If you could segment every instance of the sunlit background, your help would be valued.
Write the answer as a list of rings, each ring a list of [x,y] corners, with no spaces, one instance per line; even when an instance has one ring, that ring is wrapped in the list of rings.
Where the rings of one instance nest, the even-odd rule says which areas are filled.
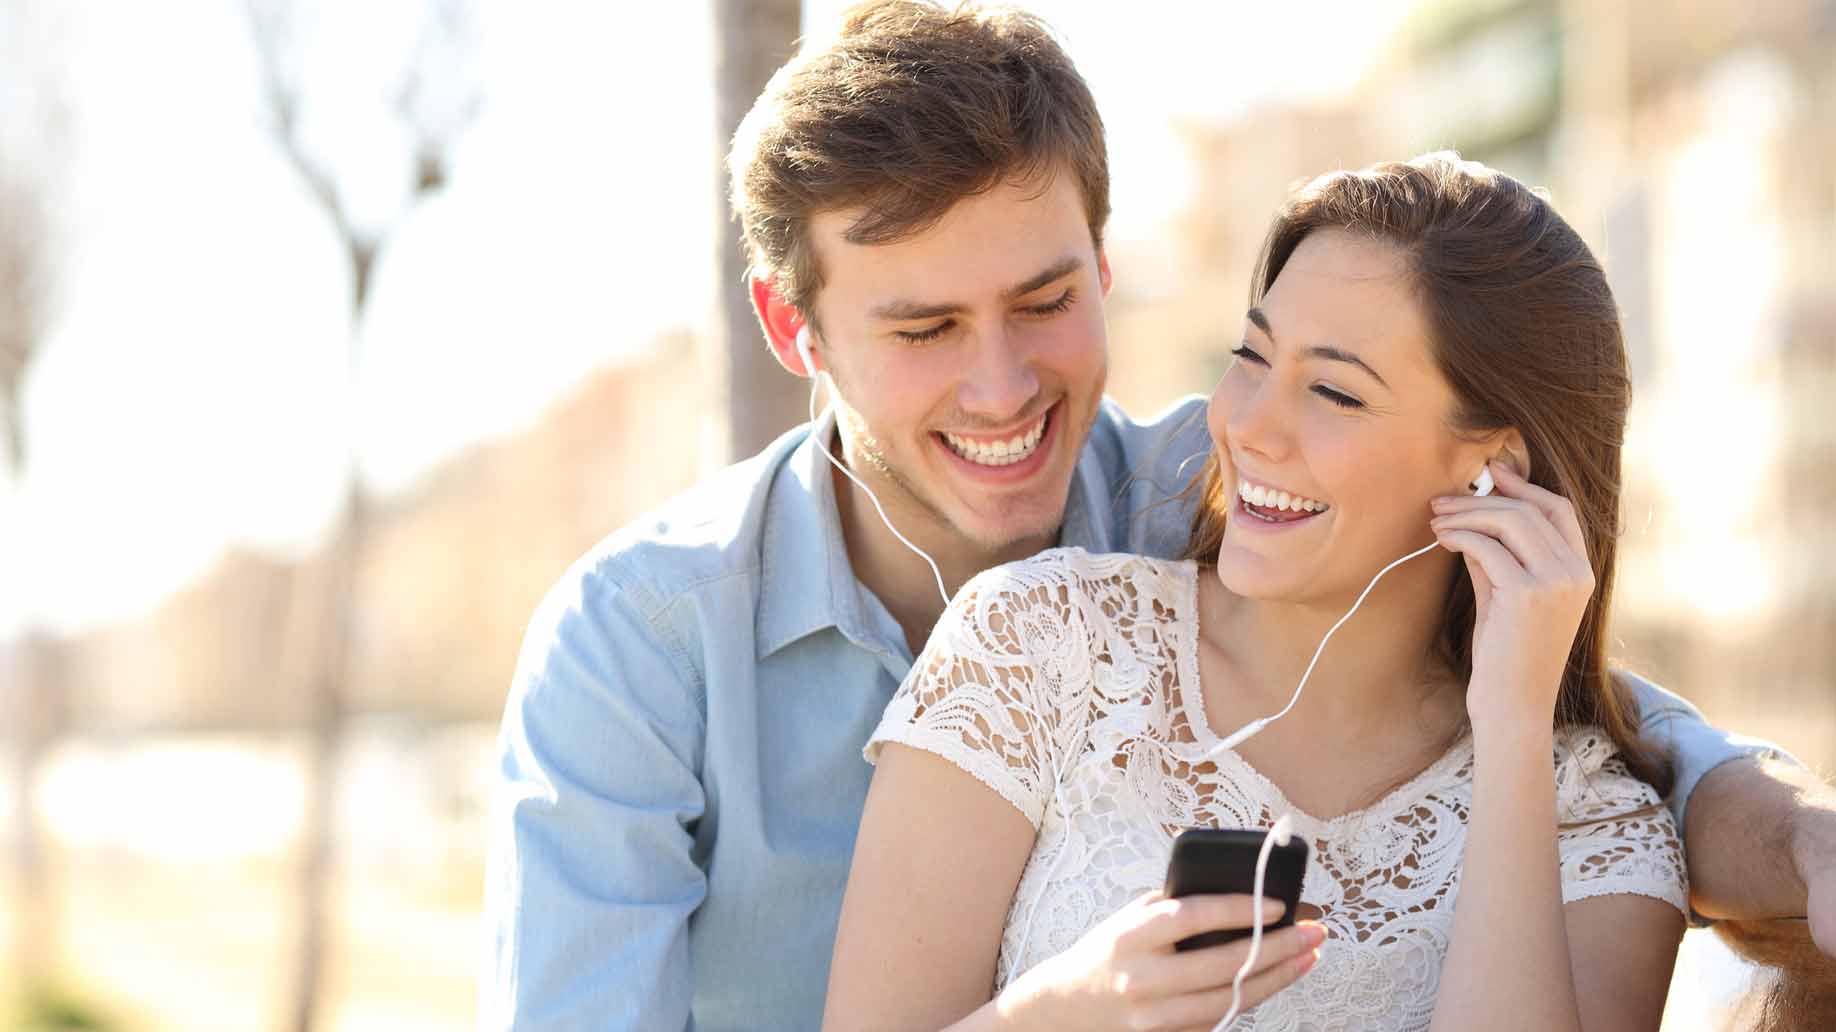
[[[495,728],[523,626],[543,590],[593,542],[740,450],[759,446],[734,427],[796,420],[796,385],[738,373],[763,350],[752,330],[725,322],[740,286],[716,261],[736,238],[718,204],[719,52],[776,65],[790,35],[760,29],[795,0],[617,4],[439,0],[168,0],[158,4],[0,0],[0,455],[0,851],[8,888],[0,938],[0,1027],[406,1030],[469,1027],[479,949],[484,805]],[[1607,262],[1624,314],[1636,377],[1617,620],[1623,661],[1692,698],[1718,722],[1776,740],[1813,765],[1836,761],[1836,480],[1836,7],[1830,0],[1326,0],[1290,4],[1039,2],[1093,87],[1111,133],[1112,395],[1137,414],[1212,385],[1239,324],[1256,243],[1287,185],[1318,172],[1450,146],[1543,187]],[[1719,1028],[1749,974],[1711,936],[1690,934],[1665,1029]],[[802,5],[803,32],[831,26],[843,4]]]

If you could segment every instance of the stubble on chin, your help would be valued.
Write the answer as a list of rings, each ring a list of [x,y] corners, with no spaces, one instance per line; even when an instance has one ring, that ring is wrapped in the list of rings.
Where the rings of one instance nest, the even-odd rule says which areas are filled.
[[[918,482],[904,473],[888,458],[886,449],[855,413],[844,409],[837,415],[846,425],[855,462],[872,469],[882,484],[890,484],[897,492],[896,497],[881,489],[881,500],[901,530],[910,533],[897,518],[898,511],[921,511],[933,526],[982,552],[998,554],[1029,538],[1046,537],[1056,540],[1062,515],[1063,503],[1062,499],[1049,527],[1038,529],[1024,527],[1002,535],[998,540],[988,540],[968,532],[948,515],[920,486]]]

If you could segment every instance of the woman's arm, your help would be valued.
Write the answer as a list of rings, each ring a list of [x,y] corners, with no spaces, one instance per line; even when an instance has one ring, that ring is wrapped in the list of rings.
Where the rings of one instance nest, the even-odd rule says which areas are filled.
[[[865,806],[837,933],[824,1020],[825,1029],[940,1029],[978,1009],[991,998],[1003,925],[1035,839],[1031,822],[998,794],[949,762],[925,751],[890,743],[883,747]]]
[[[1471,817],[1450,945],[1433,1024],[1434,1029],[1567,1029],[1655,1026],[1676,945],[1676,927],[1646,911],[1632,928],[1601,928],[1599,912],[1644,911],[1637,900],[1563,908],[1551,713],[1579,622],[1595,587],[1578,521],[1569,502],[1531,484],[1502,463],[1493,465],[1501,498],[1437,499],[1434,527],[1443,546],[1462,554],[1473,581],[1477,611],[1467,703],[1476,752]],[[1661,964],[1643,965],[1631,952],[1668,954]]]
[[[1563,907],[1574,987],[1583,1028],[1619,1030],[1657,1029],[1661,1022],[1685,923],[1682,912],[1670,903],[1645,895],[1617,894],[1578,900]]]
[[[1552,731],[1534,726],[1475,728],[1474,796],[1449,951],[1443,969],[1432,1029],[1532,1029],[1553,1031],[1582,1028],[1562,902],[1558,854]]]

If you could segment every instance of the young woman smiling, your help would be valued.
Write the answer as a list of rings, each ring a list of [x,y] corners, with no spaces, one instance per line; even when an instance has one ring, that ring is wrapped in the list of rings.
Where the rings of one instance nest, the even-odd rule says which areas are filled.
[[[1605,660],[1629,377],[1616,309],[1600,265],[1545,201],[1512,179],[1449,154],[1319,177],[1282,206],[1265,244],[1242,340],[1210,403],[1211,453],[1188,557],[1182,562],[1057,550],[983,574],[958,594],[867,747],[879,766],[866,806],[835,949],[825,1024],[837,1028],[1208,1028],[1226,1013],[1246,942],[1181,953],[1171,944],[1199,930],[1250,925],[1248,897],[1159,897],[1172,837],[1186,825],[1265,828],[1287,813],[1312,850],[1302,901],[1318,916],[1265,939],[1240,1026],[1269,1029],[1624,1029],[1657,1027],[1682,925],[1687,888],[1662,765],[1634,732],[1626,687]],[[1391,571],[1326,649],[1290,713],[1231,750],[1219,737],[1284,707],[1322,637],[1387,563],[1434,542],[1442,546]],[[1495,495],[1473,498],[1466,487],[1484,467],[1496,478]]]

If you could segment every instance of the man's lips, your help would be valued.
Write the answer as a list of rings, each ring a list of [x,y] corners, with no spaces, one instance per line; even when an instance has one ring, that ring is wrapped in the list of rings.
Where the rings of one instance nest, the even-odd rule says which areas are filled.
[[[1060,400],[1029,424],[1020,424],[1012,434],[967,436],[936,430],[931,435],[957,468],[967,471],[980,478],[994,477],[1003,480],[1021,479],[1042,467],[1057,438],[1058,412],[1063,408]]]

